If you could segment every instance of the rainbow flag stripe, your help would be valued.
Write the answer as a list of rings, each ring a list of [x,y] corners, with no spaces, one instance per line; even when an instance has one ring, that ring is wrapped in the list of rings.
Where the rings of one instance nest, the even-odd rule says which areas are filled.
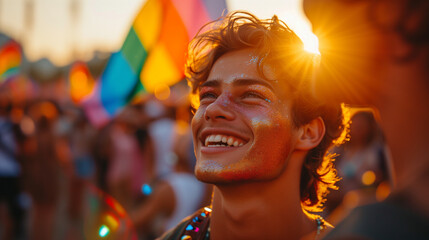
[[[19,73],[19,71],[22,59],[21,48],[19,44],[14,41],[10,41],[3,45],[0,49],[0,84],[1,84]]]
[[[186,60],[185,56],[189,42],[197,32],[204,24],[221,16],[226,9],[226,0],[147,0],[135,19],[121,49],[110,57],[109,61],[93,92],[85,101],[84,106],[91,121],[97,126],[101,126],[106,123],[139,94],[152,93],[159,87],[171,86],[184,78],[184,65]]]

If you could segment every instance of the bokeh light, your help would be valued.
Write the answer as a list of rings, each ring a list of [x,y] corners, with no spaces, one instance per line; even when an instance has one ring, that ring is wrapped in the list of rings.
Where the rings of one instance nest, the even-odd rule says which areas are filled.
[[[44,116],[49,119],[52,119],[57,117],[58,113],[56,106],[52,103],[48,101],[43,101],[45,102],[40,103],[39,108],[39,110],[42,116]]]
[[[377,188],[376,191],[376,197],[377,201],[382,201],[387,198],[390,194],[391,190],[390,184],[386,181],[380,183]]]
[[[109,228],[105,225],[102,225],[100,228],[99,232],[99,236],[102,237],[106,237],[110,232]]]
[[[373,184],[375,182],[376,178],[376,176],[374,172],[370,170],[369,170],[365,172],[364,173],[362,176],[362,182],[363,184],[368,186]]]
[[[153,190],[152,190],[151,186],[147,184],[143,184],[142,187],[142,193],[147,196],[151,194]]]
[[[112,240],[126,240],[137,239],[132,223],[124,209],[114,198],[92,185],[89,186],[87,195],[88,194],[89,196],[86,203],[86,206],[83,229],[85,239],[100,239],[100,238]]]
[[[94,87],[95,82],[89,71],[89,70],[85,63],[81,62],[76,62],[71,68],[69,76],[70,92],[71,99],[76,103],[80,103],[83,99],[91,93]]]
[[[22,132],[26,135],[30,135],[34,134],[35,130],[35,124],[33,120],[29,117],[27,116],[23,116],[21,121],[20,122],[20,128]]]
[[[169,87],[165,84],[159,84],[155,89],[154,94],[157,99],[161,100],[165,100],[169,98],[171,92]]]

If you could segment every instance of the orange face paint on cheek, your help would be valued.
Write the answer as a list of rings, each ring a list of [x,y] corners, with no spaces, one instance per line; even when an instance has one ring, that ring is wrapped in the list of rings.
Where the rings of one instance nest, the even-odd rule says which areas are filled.
[[[235,162],[230,165],[224,167],[220,173],[223,178],[231,181],[255,179],[264,179],[276,176],[282,170],[290,149],[290,138],[291,134],[289,125],[286,117],[279,112],[276,113],[272,113],[268,116],[256,116],[251,119],[251,128],[253,129],[254,139],[250,150],[243,157],[241,161]]]

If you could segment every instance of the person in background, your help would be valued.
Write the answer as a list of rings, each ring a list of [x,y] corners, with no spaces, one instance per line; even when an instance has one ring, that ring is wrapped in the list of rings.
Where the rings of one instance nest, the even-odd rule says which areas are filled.
[[[165,105],[154,97],[145,102],[143,110],[148,119],[148,132],[154,147],[154,178],[160,179],[174,171],[174,162],[172,161],[173,151],[173,143],[175,123],[175,108]]]
[[[112,155],[110,159],[109,167],[107,175],[108,192],[128,211],[134,208],[141,195],[141,186],[145,183],[151,180],[153,168],[151,166],[153,161],[151,140],[146,136],[135,136],[139,128],[139,109],[129,106],[118,116],[112,124],[110,134],[112,145]],[[145,141],[144,143],[140,141]]]
[[[143,193],[147,196],[142,203],[133,210],[130,215],[136,229],[139,229],[144,239],[152,239],[178,224],[182,219],[209,203],[211,188],[205,184],[197,180],[193,173],[193,168],[195,160],[194,153],[189,151],[192,144],[192,136],[188,126],[184,125],[176,124],[173,139],[174,167],[173,172],[169,173],[149,184],[145,184],[142,189]]]
[[[349,135],[350,140],[331,151],[339,155],[335,162],[338,172],[338,174],[341,179],[338,184],[339,190],[332,192],[327,198],[325,213],[332,224],[336,225],[338,221],[348,214],[350,210],[356,206],[375,202],[383,199],[389,192],[390,185],[386,160],[385,147],[382,133],[377,123],[374,118],[373,113],[368,111],[359,111],[352,115]]]
[[[340,148],[338,152],[339,156],[336,161],[337,168],[342,179],[339,186],[345,192],[361,188],[366,185],[378,184],[380,182],[388,179],[387,175],[387,170],[385,164],[385,159],[384,146],[381,133],[378,128],[377,124],[371,112],[358,112],[351,117],[352,122],[350,128],[350,140],[344,143]],[[374,181],[362,181],[365,174],[369,173],[370,170],[375,176]]]
[[[2,90],[0,93],[0,225],[1,239],[18,239],[23,237],[23,226],[24,210],[20,203],[21,185],[21,166],[18,160],[18,146],[15,138],[14,127],[9,115],[11,107],[11,102],[7,92]]]
[[[64,175],[63,163],[61,160],[59,152],[59,143],[55,131],[55,124],[60,114],[58,106],[53,101],[45,100],[37,100],[30,103],[26,111],[27,116],[25,121],[32,126],[32,131],[28,131],[21,143],[19,156],[22,160],[23,170],[23,184],[31,199],[30,229],[29,235],[33,239],[53,239],[58,235],[60,230],[58,220],[58,209],[62,195],[64,183]]]
[[[62,114],[56,124],[57,145],[59,158],[62,163],[66,166],[65,171],[67,180],[66,187],[67,194],[61,193],[67,196],[63,201],[66,202],[67,210],[64,221],[68,223],[64,235],[69,239],[77,240],[82,239],[80,229],[84,224],[84,216],[85,202],[87,197],[86,193],[89,185],[95,182],[95,162],[92,153],[92,148],[95,136],[95,129],[89,123],[81,109],[71,105],[62,107]]]
[[[336,0],[304,0],[304,9],[313,26],[313,31],[319,38],[321,57],[321,66],[314,83],[315,91],[321,100],[328,98],[330,102],[343,102],[356,106],[374,106],[380,117],[380,123],[390,150],[391,158],[390,166],[394,187],[390,196],[383,202],[357,208],[351,212],[348,217],[326,236],[326,239],[427,239],[429,235],[429,163],[427,151],[428,147],[429,124],[429,2],[425,0],[358,0],[354,1]]]

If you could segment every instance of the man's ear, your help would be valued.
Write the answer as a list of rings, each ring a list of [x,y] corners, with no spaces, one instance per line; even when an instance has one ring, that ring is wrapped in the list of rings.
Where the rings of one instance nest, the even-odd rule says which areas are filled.
[[[324,136],[325,132],[325,126],[324,122],[321,117],[319,117],[310,121],[310,122],[299,127],[298,136],[296,147],[297,150],[310,150],[314,148],[320,143]]]

